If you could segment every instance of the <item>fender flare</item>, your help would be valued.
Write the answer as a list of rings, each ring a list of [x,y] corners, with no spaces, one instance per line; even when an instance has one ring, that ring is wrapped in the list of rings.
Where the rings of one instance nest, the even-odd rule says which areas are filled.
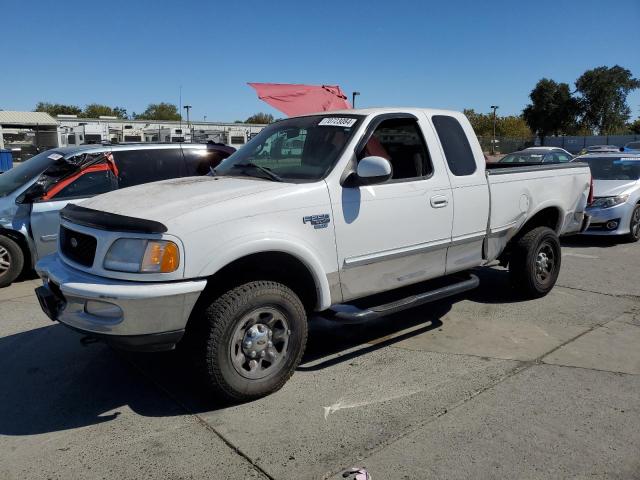
[[[320,311],[329,308],[332,302],[329,283],[326,272],[316,254],[300,238],[289,238],[276,235],[271,232],[267,235],[239,237],[224,243],[208,253],[208,257],[213,259],[204,265],[199,271],[197,276],[202,278],[211,276],[226,266],[249,255],[270,252],[278,252],[288,254],[300,261],[308,270],[311,274],[315,284],[318,298],[316,309]]]

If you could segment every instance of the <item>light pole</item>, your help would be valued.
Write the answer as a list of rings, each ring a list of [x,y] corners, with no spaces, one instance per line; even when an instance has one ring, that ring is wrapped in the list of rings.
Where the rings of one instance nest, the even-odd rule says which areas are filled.
[[[189,115],[190,109],[193,107],[190,105],[184,105],[184,107],[182,107],[186,110],[187,120],[187,127],[191,135],[191,128],[190,124]],[[190,139],[191,140],[192,140],[191,136]]]
[[[360,92],[356,91],[353,91],[352,94],[352,108],[355,109],[355,104],[356,96],[360,95]]]
[[[491,151],[492,155],[495,154],[496,133],[496,110],[500,107],[496,105],[493,105],[489,108],[493,109],[493,133],[492,146]]]

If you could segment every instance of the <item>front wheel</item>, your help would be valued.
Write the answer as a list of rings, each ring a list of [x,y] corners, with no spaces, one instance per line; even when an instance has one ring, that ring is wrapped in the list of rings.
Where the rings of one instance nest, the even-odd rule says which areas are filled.
[[[22,271],[24,263],[24,256],[19,245],[11,239],[4,236],[0,236],[0,287],[4,287],[9,285],[19,276]]]
[[[637,242],[640,238],[640,205],[636,205],[632,213],[630,223],[630,232],[627,236],[627,240],[631,242]]]
[[[293,373],[301,360],[307,341],[307,320],[305,310],[298,296],[285,285],[270,281],[254,281],[232,289],[214,299],[200,313],[195,326],[195,349],[193,353],[207,384],[217,394],[231,401],[247,401],[267,395],[280,389]]]
[[[513,246],[509,263],[509,270],[512,283],[516,289],[528,298],[536,298],[544,296],[552,289],[556,282],[559,274],[561,263],[561,247],[557,234],[551,229],[547,227],[536,227],[517,240]]]

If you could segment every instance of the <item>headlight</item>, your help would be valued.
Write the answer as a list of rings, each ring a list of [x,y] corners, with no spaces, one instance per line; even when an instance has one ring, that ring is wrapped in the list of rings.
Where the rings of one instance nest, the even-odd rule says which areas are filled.
[[[179,250],[177,246],[174,242],[162,240],[128,239],[118,239],[110,248],[104,260],[104,268],[110,270],[137,273],[169,273],[177,270],[179,263]]]
[[[625,203],[629,198],[629,194],[622,195],[607,197],[603,197],[595,198],[590,206],[598,208],[609,208],[621,204]]]

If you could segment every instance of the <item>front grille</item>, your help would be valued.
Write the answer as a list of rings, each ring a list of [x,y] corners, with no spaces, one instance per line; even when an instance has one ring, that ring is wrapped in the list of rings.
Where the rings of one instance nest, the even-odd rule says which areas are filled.
[[[92,267],[96,251],[97,239],[89,235],[74,231],[62,226],[60,227],[60,245],[63,255],[74,262],[87,267]]]

